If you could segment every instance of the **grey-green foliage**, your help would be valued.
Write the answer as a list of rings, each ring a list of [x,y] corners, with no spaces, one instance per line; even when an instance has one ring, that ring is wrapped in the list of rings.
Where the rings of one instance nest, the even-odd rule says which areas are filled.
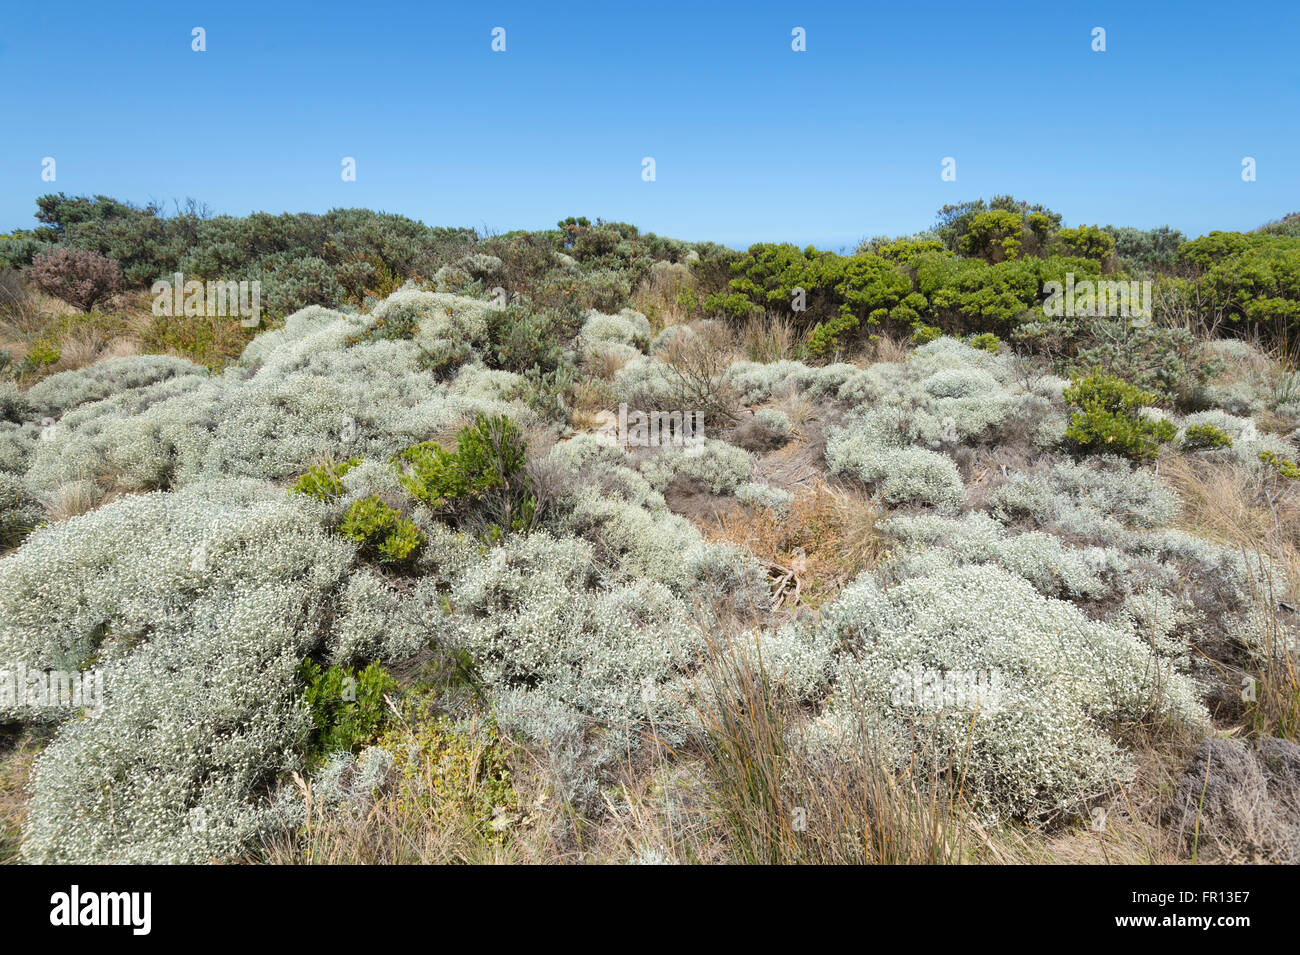
[[[674,479],[682,477],[698,482],[716,494],[731,492],[749,478],[752,466],[749,453],[728,443],[708,438],[692,439],[683,446],[671,446],[660,449],[642,462],[640,470],[655,490],[663,492]]]
[[[699,632],[692,624],[691,606],[660,583],[644,578],[621,581],[602,577],[588,542],[541,533],[510,540],[457,582],[449,598],[455,613],[448,623],[448,639],[470,652],[484,681],[498,689],[538,687],[547,698],[570,707],[599,724],[626,733],[635,721],[656,720],[680,724],[683,692],[678,680],[691,669],[702,648]]]
[[[735,488],[735,497],[742,503],[757,507],[765,508],[779,514],[784,514],[788,512],[793,501],[793,496],[789,492],[771,485],[755,482],[747,482]]]
[[[27,534],[45,520],[45,510],[41,503],[30,491],[22,480],[13,475],[0,471],[0,552],[18,545]]]
[[[1097,456],[1080,463],[1060,462],[1044,473],[1013,475],[1009,481],[990,495],[987,505],[991,514],[1004,521],[1028,520],[1040,526],[1060,529],[1070,534],[1124,540],[1129,528],[1155,528],[1164,526],[1172,519],[1179,505],[1178,496],[1149,469],[1135,468],[1122,459],[1112,456]]]
[[[954,462],[942,451],[959,445],[995,441],[1005,429],[1019,425],[1032,435],[1035,444],[1053,441],[1054,413],[1051,399],[1016,386],[1007,360],[949,338],[941,338],[917,350],[905,364],[882,363],[846,376],[836,395],[853,409],[841,425],[827,431],[826,459],[832,473],[851,474],[874,486],[884,501],[891,504],[920,503],[951,511],[961,505],[965,489]]]
[[[728,546],[706,542],[695,525],[667,509],[663,497],[642,474],[628,467],[624,451],[611,441],[583,435],[555,446],[547,461],[560,471],[563,491],[553,505],[549,525],[556,533],[584,538],[594,546],[596,560],[625,579],[647,577],[668,587],[674,594],[705,604],[723,596],[747,611],[757,612],[767,592],[763,573],[752,557]]]
[[[527,425],[536,414],[503,395],[503,389],[518,382],[484,381],[485,370],[471,355],[460,365],[457,377],[446,381],[447,366],[431,367],[429,358],[466,347],[486,335],[487,303],[451,296],[405,290],[395,293],[369,316],[346,315],[314,306],[290,317],[283,328],[262,334],[247,347],[239,365],[211,379],[180,359],[117,359],[48,378],[29,393],[32,402],[58,419],[37,441],[31,425],[0,428],[0,467],[26,471],[32,488],[48,491],[69,480],[92,479],[131,490],[175,487],[224,476],[284,480],[302,472],[317,458],[362,455],[385,458],[481,413],[511,415]],[[409,337],[373,338],[380,321],[411,321]]]
[[[34,409],[25,393],[20,390],[13,382],[5,381],[0,381],[0,422],[11,424],[19,424],[31,418],[34,413]]]
[[[847,588],[825,616],[835,640],[846,642],[852,651],[841,656],[831,706],[822,725],[829,746],[854,737],[848,727],[865,720],[891,740],[900,769],[916,761],[932,767],[952,766],[964,774],[964,788],[977,807],[994,818],[1031,817],[1058,810],[1075,809],[1130,775],[1131,763],[1109,735],[1119,722],[1164,718],[1198,729],[1208,722],[1194,686],[1128,631],[1091,620],[1070,603],[1040,595],[1027,581],[990,563],[938,570],[885,588],[866,575]],[[900,675],[915,671],[995,673],[1000,692],[974,706],[938,704],[917,708],[897,695]]]
[[[588,313],[586,320],[579,333],[579,338],[582,344],[589,347],[601,345],[620,345],[631,346],[636,349],[646,349],[650,347],[651,329],[649,321],[644,315],[628,307],[616,314],[611,315],[593,311]]]
[[[258,788],[298,765],[296,753],[310,728],[310,715],[296,702],[295,667],[323,640],[327,606],[353,555],[352,544],[323,530],[315,503],[243,481],[121,498],[90,514],[40,529],[0,564],[0,657],[14,665],[56,670],[102,669],[107,700],[92,719],[26,707],[4,716],[64,720],[53,742],[38,757],[23,852],[33,862],[199,862],[236,853],[275,819]]]
[[[1075,548],[1064,544],[1059,538],[1039,531],[1008,535],[1003,525],[984,514],[973,511],[956,520],[935,515],[893,517],[879,526],[882,531],[900,541],[900,549],[888,566],[895,576],[918,576],[949,568],[971,564],[990,563],[1025,579],[1039,591],[1048,596],[1101,599],[1120,586],[1131,562],[1116,548],[1087,547]]]
[[[206,370],[185,359],[162,355],[143,355],[107,359],[80,369],[54,374],[33,385],[27,393],[27,399],[38,416],[58,417],[81,405],[145,387],[170,378],[192,375],[206,375]]]

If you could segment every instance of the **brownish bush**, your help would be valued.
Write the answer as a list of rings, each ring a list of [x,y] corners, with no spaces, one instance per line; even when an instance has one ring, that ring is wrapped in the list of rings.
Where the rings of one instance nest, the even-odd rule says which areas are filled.
[[[110,296],[121,287],[121,277],[118,263],[95,251],[58,248],[49,253],[36,255],[24,275],[32,285],[84,311],[90,311],[94,305]]]

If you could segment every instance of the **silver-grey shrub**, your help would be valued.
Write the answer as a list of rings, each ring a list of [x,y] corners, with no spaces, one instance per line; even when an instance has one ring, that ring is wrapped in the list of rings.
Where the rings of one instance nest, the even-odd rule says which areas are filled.
[[[1131,774],[1131,762],[1110,737],[1118,723],[1160,717],[1198,729],[1208,722],[1194,686],[1128,631],[1091,620],[1070,603],[1040,595],[1026,580],[990,564],[940,570],[884,589],[868,574],[847,588],[825,616],[833,638],[846,644],[824,728],[829,744],[854,737],[847,725],[870,720],[893,742],[900,768],[919,763],[933,769],[951,767],[964,774],[964,788],[978,809],[995,818],[1028,817],[1079,807]],[[935,705],[918,710],[895,698],[899,674],[915,671],[997,673],[1002,693],[976,707]]]
[[[274,819],[259,794],[263,786],[294,767],[311,722],[296,697],[295,668],[322,640],[330,602],[353,557],[354,545],[321,529],[319,509],[307,499],[286,499],[280,490],[243,481],[122,498],[86,515],[43,528],[0,564],[0,658],[35,669],[103,669],[106,701],[94,718],[78,720],[75,713],[24,709],[5,716],[65,720],[35,765],[23,853],[33,862],[198,862],[235,853]]]

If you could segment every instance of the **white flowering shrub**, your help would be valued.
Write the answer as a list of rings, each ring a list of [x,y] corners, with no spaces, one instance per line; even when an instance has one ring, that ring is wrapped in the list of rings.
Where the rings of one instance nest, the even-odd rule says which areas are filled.
[[[153,384],[166,379],[188,375],[207,375],[207,370],[184,359],[162,355],[139,355],[107,359],[80,369],[54,374],[33,385],[27,393],[27,400],[38,415],[57,417],[80,405]]]
[[[794,497],[785,490],[766,484],[751,482],[747,482],[736,487],[734,495],[738,501],[751,506],[765,508],[779,514],[788,513]]]
[[[430,629],[421,609],[395,589],[389,581],[369,570],[363,570],[349,577],[339,596],[334,623],[326,640],[329,664],[345,666],[365,660],[409,658],[427,644],[430,637]]]
[[[918,348],[909,357],[908,364],[920,374],[929,375],[946,369],[979,369],[987,372],[1000,382],[1006,384],[1013,380],[1014,374],[1011,362],[1006,356],[976,348],[961,340],[947,336],[943,336]]]
[[[462,257],[455,263],[456,267],[462,269],[475,279],[484,282],[497,278],[503,274],[504,262],[498,257],[481,253],[471,253]]]
[[[430,280],[432,290],[443,293],[460,294],[466,292],[474,281],[468,272],[454,265],[443,265],[434,272]]]
[[[1186,596],[1173,594],[1154,588],[1149,588],[1128,595],[1111,621],[1117,626],[1131,630],[1139,640],[1150,645],[1163,657],[1173,660],[1184,668],[1190,665],[1192,648],[1200,643],[1199,615],[1191,601]]]
[[[462,367],[447,389],[450,395],[485,403],[508,402],[525,386],[525,380],[522,376],[505,370],[489,369],[480,364],[472,363]]]
[[[922,576],[942,569],[989,562],[1021,577],[1045,595],[1074,598],[1102,599],[1122,585],[1131,562],[1117,548],[1071,548],[1054,536],[1037,531],[1009,536],[1001,524],[984,514],[973,511],[956,520],[935,515],[912,515],[895,517],[878,525],[881,531],[899,540],[902,547],[889,566],[896,576]]]
[[[963,501],[964,485],[955,464],[945,455],[919,447],[899,447],[878,442],[870,432],[851,429],[833,429],[827,434],[826,457],[831,473],[850,474],[873,486],[884,501],[891,504],[919,503],[954,511]]]
[[[766,364],[746,361],[733,363],[726,372],[726,378],[737,390],[743,402],[756,403],[766,400],[774,395],[808,387],[816,378],[817,370],[800,362],[791,360],[782,360]]]
[[[42,428],[37,422],[25,422],[21,424],[0,421],[0,472],[5,472],[21,474],[27,471],[32,456],[37,448]]]
[[[1002,391],[999,382],[990,373],[982,369],[966,367],[941,369],[920,382],[922,389],[931,396],[938,398],[964,398],[985,396]]]
[[[988,505],[991,514],[1003,521],[1027,519],[1044,526],[1053,525],[1077,535],[1122,538],[1126,527],[1155,528],[1164,526],[1172,519],[1179,505],[1177,494],[1162,483],[1151,470],[1133,467],[1122,459],[1112,456],[1094,456],[1081,463],[1060,462],[1045,474],[1029,475],[1017,474],[990,495]]]
[[[486,302],[406,289],[393,294],[370,316],[350,316],[313,306],[289,317],[284,328],[260,335],[246,349],[239,365],[218,378],[193,373],[186,362],[94,375],[89,373],[112,361],[88,367],[83,378],[65,380],[59,393],[76,390],[71,409],[48,428],[0,439],[0,460],[8,453],[34,490],[49,491],[68,481],[88,479],[125,490],[179,488],[197,481],[233,476],[282,481],[298,475],[317,459],[363,455],[383,459],[469,421],[478,413],[513,416],[527,427],[538,415],[515,399],[523,379],[467,360],[449,383],[429,366],[429,350],[441,342],[467,347],[486,333]],[[412,321],[411,337],[370,338],[380,321]],[[100,398],[109,381],[118,390]]]
[[[600,345],[618,345],[631,346],[637,349],[646,349],[650,347],[651,329],[649,321],[644,315],[631,309],[624,309],[617,314],[609,315],[594,311],[589,312],[579,334],[580,342],[588,348]]]
[[[817,368],[806,390],[809,395],[816,398],[829,397],[843,397],[842,393],[847,383],[853,376],[861,371],[857,366],[845,362],[841,362]]]
[[[448,639],[471,654],[482,680],[496,688],[536,688],[548,698],[622,731],[641,720],[681,722],[682,689],[672,685],[693,666],[700,647],[699,633],[691,624],[690,606],[661,585],[644,578],[621,585],[601,579],[591,545],[579,540],[556,538],[544,532],[508,541],[458,581],[449,598],[455,614],[449,621]]]
[[[297,765],[295,752],[306,738],[311,718],[296,698],[295,667],[320,644],[330,601],[353,557],[353,544],[322,530],[316,505],[303,497],[287,501],[278,489],[243,481],[121,498],[92,513],[40,529],[0,565],[0,657],[33,669],[79,670],[93,663],[104,672],[105,702],[91,719],[75,719],[76,713],[20,710],[2,716],[66,720],[35,765],[23,853],[33,862],[199,862],[236,853],[275,819],[259,794],[268,782]]]
[[[884,589],[868,575],[851,585],[825,615],[834,639],[852,647],[841,659],[825,727],[832,738],[849,723],[863,719],[877,720],[896,740],[900,758],[956,767],[964,773],[964,788],[978,808],[995,817],[1035,817],[1052,811],[1075,809],[1130,775],[1130,763],[1109,734],[1118,722],[1163,717],[1198,729],[1208,721],[1193,684],[1157,658],[1130,632],[1091,620],[1069,603],[1040,595],[1022,578],[989,564],[937,571]],[[996,692],[974,709],[935,702],[919,711],[899,697],[900,675],[918,672],[997,674]]]
[[[571,496],[584,487],[593,487],[604,493],[657,513],[665,510],[664,498],[639,471],[633,469],[629,458],[621,446],[611,437],[605,435],[579,434],[554,446],[547,456],[547,462],[560,470],[569,482],[565,490]]]
[[[631,360],[618,369],[614,376],[612,387],[616,399],[640,410],[680,409],[679,400],[681,396],[681,380],[665,362],[645,357]]]
[[[641,462],[640,471],[654,489],[662,493],[675,478],[684,477],[698,482],[716,494],[729,493],[749,478],[752,468],[752,460],[747,452],[728,443],[704,437],[680,447],[672,446],[662,448]]]
[[[689,338],[694,337],[696,333],[686,324],[668,325],[652,339],[648,350],[650,355],[655,355],[661,352],[674,342],[680,339],[684,341]]]
[[[725,650],[761,669],[772,683],[788,692],[794,699],[802,701],[818,700],[823,696],[836,670],[834,631],[827,627],[812,627],[787,624],[778,628],[747,632],[732,642]]]
[[[1190,414],[1183,419],[1180,431],[1180,439],[1188,428],[1200,425],[1210,425],[1222,431],[1235,441],[1241,439],[1244,434],[1248,438],[1256,432],[1253,420],[1248,417],[1240,417],[1219,409],[1212,410]]]
[[[793,427],[789,417],[785,412],[774,408],[765,408],[757,411],[754,416],[756,420],[773,433],[783,439],[788,439],[793,433]]]
[[[1256,392],[1253,386],[1245,380],[1240,380],[1227,384],[1210,384],[1201,389],[1199,397],[1202,402],[1215,408],[1223,410],[1234,415],[1247,417],[1263,409],[1266,404]]]
[[[663,507],[645,507],[602,494],[598,488],[590,486],[578,490],[551,523],[557,532],[582,538],[593,545],[598,561],[628,578],[645,577],[669,587],[676,595],[704,600],[714,596],[727,596],[743,606],[757,606],[767,591],[759,566],[748,555],[724,545],[705,543],[693,524]]]
[[[21,479],[11,474],[0,472],[0,552],[20,543],[27,534],[46,519],[45,509]]]

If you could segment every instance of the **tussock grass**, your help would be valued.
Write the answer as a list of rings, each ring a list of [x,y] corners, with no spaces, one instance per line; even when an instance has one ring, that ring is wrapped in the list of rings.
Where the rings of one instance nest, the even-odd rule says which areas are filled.
[[[804,354],[808,334],[798,332],[790,320],[780,317],[756,317],[749,318],[739,333],[739,350],[749,361],[767,363],[796,358]]]
[[[717,820],[728,835],[729,852],[734,861],[751,864],[928,864],[957,863],[975,860],[973,841],[984,835],[965,809],[959,773],[941,773],[922,779],[909,767],[900,771],[890,765],[879,742],[866,730],[827,752],[809,730],[809,718],[778,690],[761,663],[735,651],[734,645],[715,643],[700,676],[698,715],[704,738],[700,761]]]
[[[1262,644],[1248,646],[1249,666],[1245,676],[1256,680],[1256,701],[1248,701],[1247,712],[1256,733],[1279,735],[1295,740],[1300,729],[1300,655],[1297,650],[1300,598],[1300,491],[1299,482],[1278,485],[1262,471],[1237,463],[1210,463],[1201,458],[1181,456],[1162,462],[1161,474],[1179,493],[1183,501],[1181,521],[1186,529],[1240,550],[1248,562],[1271,568],[1252,596],[1261,613]]]
[[[9,727],[0,733],[0,865],[18,863],[21,841],[21,828],[26,815],[27,794],[26,787],[36,757],[42,745],[36,731],[19,731]]]

